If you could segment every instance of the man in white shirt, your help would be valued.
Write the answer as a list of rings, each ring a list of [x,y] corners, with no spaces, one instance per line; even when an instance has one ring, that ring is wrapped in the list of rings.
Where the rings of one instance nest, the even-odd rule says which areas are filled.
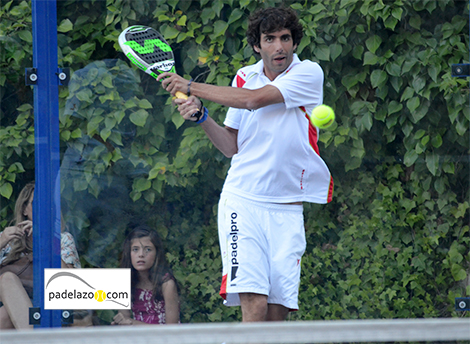
[[[175,100],[181,115],[187,120],[199,123],[215,146],[226,156],[233,159],[220,198],[218,215],[219,237],[223,262],[223,279],[220,293],[225,299],[225,305],[241,305],[243,321],[284,320],[289,311],[298,310],[298,293],[300,278],[300,259],[306,248],[302,202],[326,203],[331,201],[333,186],[331,175],[318,150],[318,128],[311,126],[308,114],[323,101],[323,71],[319,65],[308,60],[300,61],[294,52],[302,37],[302,27],[294,10],[281,8],[269,8],[257,11],[250,18],[247,33],[248,42],[262,58],[257,64],[241,68],[234,79],[231,87],[216,86],[188,81],[176,74],[164,73],[159,77],[164,88],[173,95],[178,91],[189,94],[188,100]],[[199,97],[229,107],[223,128],[210,118]]]

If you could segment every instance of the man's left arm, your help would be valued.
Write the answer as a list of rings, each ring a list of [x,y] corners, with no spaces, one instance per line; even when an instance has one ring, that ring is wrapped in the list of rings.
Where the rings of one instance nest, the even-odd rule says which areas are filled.
[[[284,102],[284,97],[277,87],[267,85],[261,88],[253,90],[242,88],[238,88],[227,86],[218,86],[201,83],[192,82],[188,88],[189,81],[174,73],[163,73],[156,79],[162,81],[162,87],[173,95],[178,91],[188,94],[188,90],[191,95],[229,107],[252,110],[255,110],[270,105]]]

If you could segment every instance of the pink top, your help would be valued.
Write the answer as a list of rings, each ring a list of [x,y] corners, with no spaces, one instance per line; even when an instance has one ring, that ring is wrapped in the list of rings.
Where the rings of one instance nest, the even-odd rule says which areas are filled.
[[[165,324],[166,321],[165,316],[165,300],[157,300],[153,297],[152,290],[135,288],[135,300],[132,304],[132,310],[134,317],[134,319],[143,322],[150,324]]]

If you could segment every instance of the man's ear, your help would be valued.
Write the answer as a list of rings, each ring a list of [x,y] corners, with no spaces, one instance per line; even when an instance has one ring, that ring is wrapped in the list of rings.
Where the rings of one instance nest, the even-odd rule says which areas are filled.
[[[253,46],[254,51],[259,54],[260,52],[259,47],[257,46]]]

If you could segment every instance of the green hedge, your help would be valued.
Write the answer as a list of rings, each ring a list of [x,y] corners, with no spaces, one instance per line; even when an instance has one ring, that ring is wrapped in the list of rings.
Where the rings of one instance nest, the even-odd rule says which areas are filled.
[[[297,10],[306,31],[297,51],[301,58],[319,62],[325,72],[324,101],[335,109],[338,123],[320,135],[320,149],[335,178],[334,201],[327,205],[304,204],[308,246],[302,262],[300,310],[290,316],[291,320],[468,316],[454,311],[454,297],[470,296],[469,169],[469,104],[468,79],[451,77],[451,64],[468,62],[469,30],[467,1],[390,0],[281,2]],[[141,24],[156,27],[169,41],[176,52],[178,74],[215,84],[227,86],[238,68],[257,61],[244,36],[249,14],[259,7],[279,5],[280,1],[215,0],[187,1],[106,1],[58,1],[59,66],[72,68],[73,74],[69,87],[60,87],[60,122],[63,210],[70,230],[76,237],[84,267],[116,267],[125,231],[134,223],[144,222],[155,227],[165,239],[170,261],[181,288],[182,322],[231,321],[241,319],[237,309],[223,307],[218,293],[221,271],[216,224],[217,201],[230,161],[215,149],[198,126],[184,123],[157,82],[128,64],[118,47],[117,36],[128,25]],[[22,186],[34,176],[32,90],[24,85],[24,68],[32,66],[31,10],[28,2],[1,2],[0,43],[1,126],[0,131],[0,223],[3,227],[11,217],[14,200]],[[207,102],[211,115],[221,124],[227,109]]]

